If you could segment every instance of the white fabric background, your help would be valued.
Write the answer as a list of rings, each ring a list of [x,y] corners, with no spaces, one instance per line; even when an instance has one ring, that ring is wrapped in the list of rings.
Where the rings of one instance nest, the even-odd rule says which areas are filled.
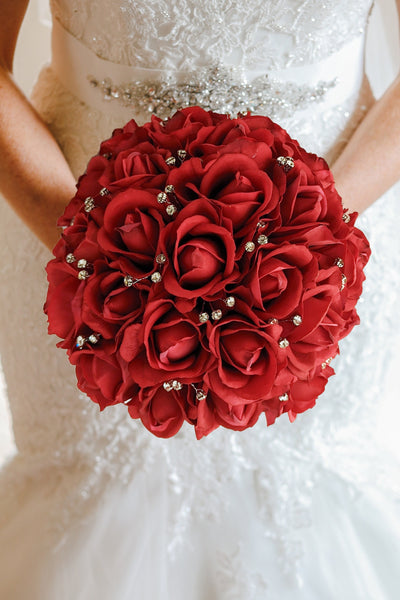
[[[376,96],[380,95],[394,77],[400,64],[398,36],[398,20],[394,0],[377,0],[371,20],[368,40],[366,62]],[[46,0],[30,0],[30,5],[21,32],[15,59],[15,77],[19,84],[25,92],[29,93],[41,66],[50,58],[50,17]],[[392,399],[399,402],[391,402],[389,411],[382,411],[383,415],[380,425],[382,436],[390,447],[400,456],[400,451],[397,440],[397,423],[400,418],[400,396],[399,387],[396,381],[395,373],[400,356],[400,352],[398,348],[394,353],[392,364],[387,366],[391,373],[389,383]],[[0,465],[8,455],[14,451],[9,414],[6,402],[4,383],[1,378],[0,370]],[[396,416],[392,415],[395,409]]]

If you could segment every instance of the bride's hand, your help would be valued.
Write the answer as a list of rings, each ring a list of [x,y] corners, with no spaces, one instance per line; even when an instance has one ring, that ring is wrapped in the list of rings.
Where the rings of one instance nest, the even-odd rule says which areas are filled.
[[[62,214],[64,208],[75,192],[75,180],[59,147],[44,123],[14,82],[12,75],[13,56],[19,30],[28,4],[28,0],[2,0],[0,6],[0,190],[17,213],[48,248],[52,248],[61,234],[56,225],[57,218]]]

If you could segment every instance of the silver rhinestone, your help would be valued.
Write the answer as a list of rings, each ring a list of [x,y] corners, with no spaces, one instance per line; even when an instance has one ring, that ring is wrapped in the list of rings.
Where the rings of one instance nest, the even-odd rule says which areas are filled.
[[[348,213],[344,213],[342,217],[343,221],[347,224],[350,222],[351,218],[349,214]]]
[[[198,389],[197,391],[196,389],[196,398],[198,401],[202,401],[206,399],[207,395],[206,394],[202,389]]]
[[[161,203],[165,203],[168,199],[167,194],[164,192],[160,192],[157,196],[157,200],[161,205]]]
[[[162,253],[156,256],[156,262],[159,264],[164,264],[166,261],[166,256]]]
[[[165,187],[165,192],[168,193],[173,193],[174,191],[174,186],[171,184],[170,184]]]
[[[269,324],[273,325],[278,324],[278,319],[274,318],[272,318],[268,320],[268,324]]]
[[[342,274],[341,279],[342,279],[341,286],[341,292],[344,289],[347,283],[347,279],[346,275]]]
[[[100,338],[101,337],[97,334],[92,334],[88,337],[88,341],[92,344],[97,344]]]
[[[172,382],[164,382],[163,385],[164,389],[168,392],[172,391],[173,389],[173,387]]]
[[[82,336],[78,336],[76,339],[76,347],[80,349],[83,347],[86,341],[86,338]]]
[[[162,279],[162,275],[157,271],[158,272],[154,272],[151,276],[151,280],[153,283],[157,283],[161,281]]]
[[[172,382],[172,386],[174,390],[178,391],[182,389],[182,383],[176,380],[173,380]]]
[[[279,347],[283,349],[287,348],[289,346],[289,342],[286,338],[282,338],[279,342]]]
[[[106,187],[103,187],[100,191],[100,193],[99,191],[100,196],[105,196],[111,193],[110,192]]]
[[[302,317],[299,315],[297,314],[293,316],[292,321],[295,326],[298,326],[302,324]]]
[[[279,396],[279,401],[282,402],[287,402],[289,400],[289,396],[288,393],[285,393]]]
[[[337,258],[335,261],[335,265],[336,265],[340,268],[344,267],[344,262],[341,258]]]
[[[124,277],[124,283],[125,287],[130,287],[134,285],[134,278],[130,275],[128,275]]]
[[[169,216],[173,216],[177,211],[177,209],[175,205],[171,204],[166,207],[166,211]]]
[[[222,312],[219,308],[211,313],[211,318],[214,320],[220,320],[222,317]]]
[[[294,167],[294,161],[292,157],[288,157],[280,156],[277,159],[278,164],[282,166],[283,167],[285,172],[289,171],[290,169]]]
[[[202,323],[207,322],[209,319],[209,314],[207,312],[203,312],[199,314],[199,321]]]
[[[66,256],[66,261],[67,263],[72,264],[74,261],[75,263],[76,258],[75,258],[74,254],[70,253]]]
[[[87,197],[84,201],[84,210],[89,213],[90,212],[95,208],[95,206],[94,199],[91,197]]]
[[[77,264],[78,269],[85,269],[87,267],[88,263],[86,259],[80,259]]]
[[[187,155],[187,152],[185,150],[181,149],[177,151],[177,153],[178,157],[182,160],[186,160],[185,159]]]
[[[245,250],[250,253],[251,251],[252,253],[255,249],[255,245],[254,242],[250,241],[247,241],[245,245]]]
[[[88,271],[84,270],[80,270],[78,274],[78,278],[81,280],[86,280],[89,276],[89,275]]]
[[[257,228],[262,228],[266,226],[266,223],[264,221],[260,220],[257,224]]]
[[[260,245],[264,245],[268,243],[268,237],[265,235],[263,234],[259,236],[257,240]]]
[[[324,361],[321,365],[321,367],[323,370],[326,369],[327,365],[326,361],[325,363]]]
[[[166,164],[170,166],[174,166],[176,162],[176,160],[174,156],[171,156],[167,158],[165,162],[166,162]]]
[[[230,308],[234,307],[236,302],[235,298],[232,296],[230,296],[225,299],[225,304]]]

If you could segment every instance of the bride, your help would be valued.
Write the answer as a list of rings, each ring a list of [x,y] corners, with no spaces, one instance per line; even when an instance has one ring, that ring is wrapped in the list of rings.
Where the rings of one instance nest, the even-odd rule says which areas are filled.
[[[6,200],[0,202],[0,306],[0,348],[12,415],[17,452],[0,474],[0,597],[9,600],[287,600],[395,600],[399,593],[397,582],[400,551],[400,523],[393,481],[395,467],[375,436],[380,406],[384,399],[384,372],[396,343],[400,258],[398,197],[388,190],[400,177],[400,78],[375,102],[364,71],[365,34],[373,0],[252,0],[248,2],[176,0],[52,0],[53,28],[52,63],[42,71],[30,103],[12,81],[13,52],[28,0],[3,0],[0,6],[0,189]],[[198,93],[191,101],[201,105],[203,85],[210,85],[219,112],[234,112],[239,108],[229,94],[230,86],[249,82],[262,100],[252,110],[271,116],[307,149],[327,157],[346,207],[363,213],[358,223],[370,239],[373,253],[360,306],[361,324],[343,344],[334,365],[336,373],[314,409],[291,424],[284,417],[268,430],[262,420],[253,428],[240,433],[220,429],[198,442],[189,427],[170,440],[155,439],[139,424],[129,418],[124,405],[102,412],[77,390],[72,367],[47,333],[42,310],[46,287],[44,267],[60,234],[54,224],[74,193],[76,180],[103,139],[133,116],[140,124],[160,109],[162,98],[145,94],[143,83],[164,84],[167,79],[175,85],[178,104],[180,84],[189,78],[196,82]]]

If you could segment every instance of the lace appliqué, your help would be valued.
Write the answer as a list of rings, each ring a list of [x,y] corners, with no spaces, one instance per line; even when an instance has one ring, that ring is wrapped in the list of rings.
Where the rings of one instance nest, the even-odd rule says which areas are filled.
[[[316,62],[336,51],[363,31],[372,5],[372,0],[362,0],[350,3],[345,0],[326,0],[322,3],[318,0],[251,0],[245,3],[234,0],[206,0],[201,2],[166,0],[106,0],[99,1],[63,0],[51,0],[53,14],[73,35],[82,41],[98,55],[114,62],[148,68],[162,69],[193,70],[213,62],[250,68],[264,64],[265,71]],[[277,52],[277,34],[279,38],[279,52]]]

